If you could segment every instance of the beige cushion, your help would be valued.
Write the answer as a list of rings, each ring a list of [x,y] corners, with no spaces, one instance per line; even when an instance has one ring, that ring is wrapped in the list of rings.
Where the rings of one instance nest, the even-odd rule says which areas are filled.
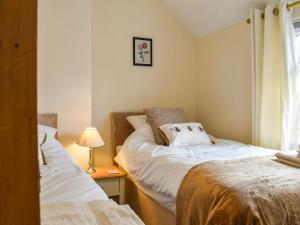
[[[187,119],[183,109],[179,108],[149,108],[144,110],[147,116],[147,122],[151,125],[154,135],[156,143],[162,145],[166,145],[166,141],[165,140],[162,136],[160,130],[159,132],[159,127],[165,124],[179,123],[183,123],[187,122]]]

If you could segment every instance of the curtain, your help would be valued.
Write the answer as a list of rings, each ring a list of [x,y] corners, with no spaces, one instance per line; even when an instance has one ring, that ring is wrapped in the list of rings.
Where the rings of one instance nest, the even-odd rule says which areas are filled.
[[[282,51],[284,60],[283,61],[283,80],[284,84],[282,88],[282,134],[281,149],[286,150],[298,148],[300,143],[300,79],[299,68],[297,68],[297,59],[295,49],[296,49],[295,36],[294,29],[292,21],[292,12],[286,10],[287,1],[282,1],[280,6],[281,14],[280,18],[280,23],[282,39]]]
[[[261,12],[255,8],[251,13],[252,23],[252,38],[254,82],[253,95],[253,142],[257,145],[269,148],[287,150],[298,148],[300,141],[300,91],[300,82],[297,68],[295,50],[295,37],[292,19],[292,12],[286,9],[287,0],[282,0],[279,6],[271,4],[267,6],[264,12],[264,19],[262,19]],[[274,15],[273,10],[278,7],[279,9],[279,15]]]
[[[252,89],[253,97],[253,111],[252,115],[253,115],[252,119],[253,123],[252,134],[252,143],[259,146],[260,128],[259,130],[260,124],[260,106],[261,102],[262,82],[262,64],[263,60],[264,38],[264,21],[262,17],[263,11],[254,8],[251,12],[251,24],[252,46],[252,54],[253,70],[254,74],[252,83],[253,83]]]

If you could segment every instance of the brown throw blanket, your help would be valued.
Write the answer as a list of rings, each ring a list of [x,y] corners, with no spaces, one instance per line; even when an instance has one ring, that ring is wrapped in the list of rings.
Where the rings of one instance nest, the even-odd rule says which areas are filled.
[[[204,163],[194,167],[190,170],[184,179],[177,195],[177,208],[176,217],[177,225],[300,225],[300,169],[274,161],[269,157],[256,157],[241,160],[223,161],[213,161]]]

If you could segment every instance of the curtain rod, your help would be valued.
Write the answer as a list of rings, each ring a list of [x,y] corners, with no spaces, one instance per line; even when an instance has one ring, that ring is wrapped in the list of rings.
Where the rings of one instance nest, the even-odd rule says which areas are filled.
[[[290,10],[290,9],[299,5],[300,5],[300,0],[290,3],[287,4],[287,9]]]
[[[288,3],[286,7],[288,11],[289,10],[291,10],[289,9],[296,7],[300,5],[300,0],[290,3]],[[275,8],[273,11],[273,14],[277,16],[278,14],[279,16],[279,8]],[[251,19],[249,17],[247,20],[248,25],[249,24],[251,23]],[[262,16],[262,19],[264,19],[265,13],[264,15],[264,11],[261,16]]]

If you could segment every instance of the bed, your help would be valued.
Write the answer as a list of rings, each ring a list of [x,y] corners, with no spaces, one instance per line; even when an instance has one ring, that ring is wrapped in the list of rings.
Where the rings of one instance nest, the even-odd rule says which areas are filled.
[[[144,222],[145,224],[150,225],[162,225],[166,224],[171,225],[175,225],[176,221],[175,214],[171,211],[167,209],[141,190],[141,188],[127,170],[126,184],[125,203],[129,204],[130,206]],[[138,112],[115,112],[111,113],[111,131],[112,147],[113,155],[116,157],[121,147],[130,134],[134,132],[134,128],[130,125],[126,118],[127,117],[133,115],[141,115],[144,113],[136,111]]]
[[[115,159],[128,173],[126,201],[144,221],[148,225],[176,224],[180,225],[189,224],[237,224],[223,221],[228,220],[235,221],[230,216],[235,214],[237,218],[241,215],[239,209],[226,207],[233,211],[226,212],[226,208],[215,212],[214,219],[208,218],[213,210],[207,210],[206,214],[199,212],[199,208],[215,209],[216,201],[220,196],[211,194],[220,183],[213,183],[215,177],[222,178],[224,182],[224,188],[219,190],[223,198],[223,193],[231,193],[227,196],[234,197],[229,201],[231,205],[245,206],[234,203],[239,202],[247,202],[245,212],[252,216],[245,215],[246,220],[241,220],[238,224],[259,224],[248,209],[248,200],[252,201],[253,199],[242,198],[242,192],[238,192],[239,189],[252,195],[260,193],[262,198],[254,201],[259,202],[261,208],[255,209],[258,213],[268,211],[268,215],[257,215],[267,218],[264,224],[273,224],[272,219],[278,220],[284,218],[288,221],[300,221],[298,210],[300,206],[300,183],[299,170],[273,161],[272,158],[276,151],[256,147],[226,140],[216,140],[216,145],[180,148],[170,150],[168,147],[160,146],[144,138],[142,134],[135,131],[125,118],[130,115],[140,115],[142,112],[128,112],[124,113],[114,112],[112,116],[112,145],[115,150],[119,145]],[[270,201],[275,206],[274,201],[282,208],[271,207],[274,211],[268,209]],[[190,175],[190,181],[197,180],[204,182],[202,183],[185,182]],[[194,191],[201,186],[205,188],[197,193],[205,193],[197,195]],[[239,171],[238,166],[250,169]],[[274,196],[266,189],[270,185],[269,191],[274,191]],[[262,199],[268,199],[262,204],[260,204]],[[231,172],[229,168],[234,168],[235,173]],[[272,172],[278,173],[273,177]],[[259,177],[255,174],[260,174],[263,178]],[[284,199],[288,202],[283,204]],[[226,219],[228,213],[230,218]],[[249,190],[248,186],[254,189]],[[249,185],[253,181],[254,185]],[[200,174],[201,178],[196,176]],[[249,176],[245,176],[248,172]]]
[[[43,150],[46,156],[47,161],[47,165],[40,165],[40,189],[41,217],[41,224],[46,225],[57,225],[62,224],[66,225],[79,224],[118,224],[122,223],[130,225],[142,225],[143,223],[127,205],[123,206],[118,205],[107,197],[103,190],[80,168],[72,161],[71,157],[57,139],[57,134],[54,139],[47,133],[46,143],[43,146]],[[40,114],[38,117],[39,125],[44,125],[46,129],[57,128],[57,114]],[[44,128],[39,126],[39,130]]]

